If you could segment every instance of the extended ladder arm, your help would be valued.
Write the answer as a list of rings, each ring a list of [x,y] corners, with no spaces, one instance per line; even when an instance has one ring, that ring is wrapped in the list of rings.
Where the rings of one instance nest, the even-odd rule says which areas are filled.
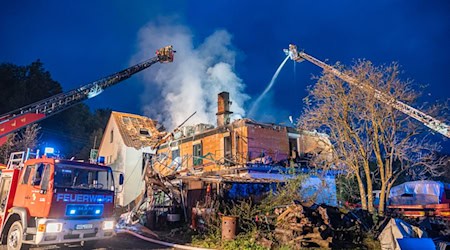
[[[341,72],[335,68],[303,52],[299,52],[296,46],[290,43],[289,48],[283,51],[293,60],[299,62],[306,60],[318,66],[324,70],[330,72],[339,78],[349,83],[362,89],[369,90],[373,90],[375,98],[384,103],[391,106],[409,116],[417,120],[422,123],[426,126],[435,131],[449,138],[450,138],[450,126],[441,121],[430,116],[417,109],[410,106],[376,89],[370,85],[366,83],[358,81],[357,79],[350,76]]]
[[[163,63],[172,62],[174,57],[174,52],[172,46],[167,46],[156,51],[156,56],[146,61],[142,62],[116,73],[75,89],[64,93],[58,94],[34,103],[0,116],[0,146],[6,141],[6,135],[7,135],[25,126],[36,122],[58,113],[72,106],[85,100],[96,96],[106,89],[129,78],[133,75],[149,67],[158,62]]]

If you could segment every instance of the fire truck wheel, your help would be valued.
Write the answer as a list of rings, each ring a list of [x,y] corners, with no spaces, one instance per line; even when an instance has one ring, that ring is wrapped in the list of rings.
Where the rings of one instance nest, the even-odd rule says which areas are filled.
[[[7,240],[7,249],[10,250],[14,250],[25,249],[29,248],[29,245],[25,244],[24,245],[22,241],[23,233],[23,229],[22,225],[20,221],[15,221],[11,226],[8,233]]]

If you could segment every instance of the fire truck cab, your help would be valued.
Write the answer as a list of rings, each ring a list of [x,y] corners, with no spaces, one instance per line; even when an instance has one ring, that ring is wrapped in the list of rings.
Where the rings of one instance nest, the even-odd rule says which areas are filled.
[[[80,242],[87,244],[96,240],[112,237],[114,233],[115,221],[113,217],[115,185],[111,168],[106,166],[81,162],[44,157],[26,160],[17,165],[9,164],[7,168],[2,170],[0,178],[0,237],[2,244],[6,243],[8,249],[22,249],[30,245],[41,245]],[[123,178],[121,174],[119,184],[123,183]]]

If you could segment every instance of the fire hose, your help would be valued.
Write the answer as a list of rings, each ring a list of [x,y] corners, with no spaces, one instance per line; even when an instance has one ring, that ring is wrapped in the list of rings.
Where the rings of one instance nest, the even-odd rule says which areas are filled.
[[[137,233],[129,230],[124,229],[120,229],[115,232],[120,233],[127,233],[143,240],[153,243],[169,247],[177,248],[177,249],[196,250],[212,250],[207,248],[202,248],[190,246],[183,245],[167,242],[162,241],[150,238]]]

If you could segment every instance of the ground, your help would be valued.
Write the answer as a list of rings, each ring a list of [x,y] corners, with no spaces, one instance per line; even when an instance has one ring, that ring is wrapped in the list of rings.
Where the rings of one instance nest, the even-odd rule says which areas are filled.
[[[98,241],[94,249],[106,249],[110,250],[129,249],[173,249],[148,242],[127,234],[119,234],[111,239]],[[69,250],[85,249],[79,245],[74,244],[69,246],[56,246],[34,247],[30,248],[33,250],[48,249],[71,249]],[[0,250],[5,250],[7,249],[6,245],[1,245]]]

